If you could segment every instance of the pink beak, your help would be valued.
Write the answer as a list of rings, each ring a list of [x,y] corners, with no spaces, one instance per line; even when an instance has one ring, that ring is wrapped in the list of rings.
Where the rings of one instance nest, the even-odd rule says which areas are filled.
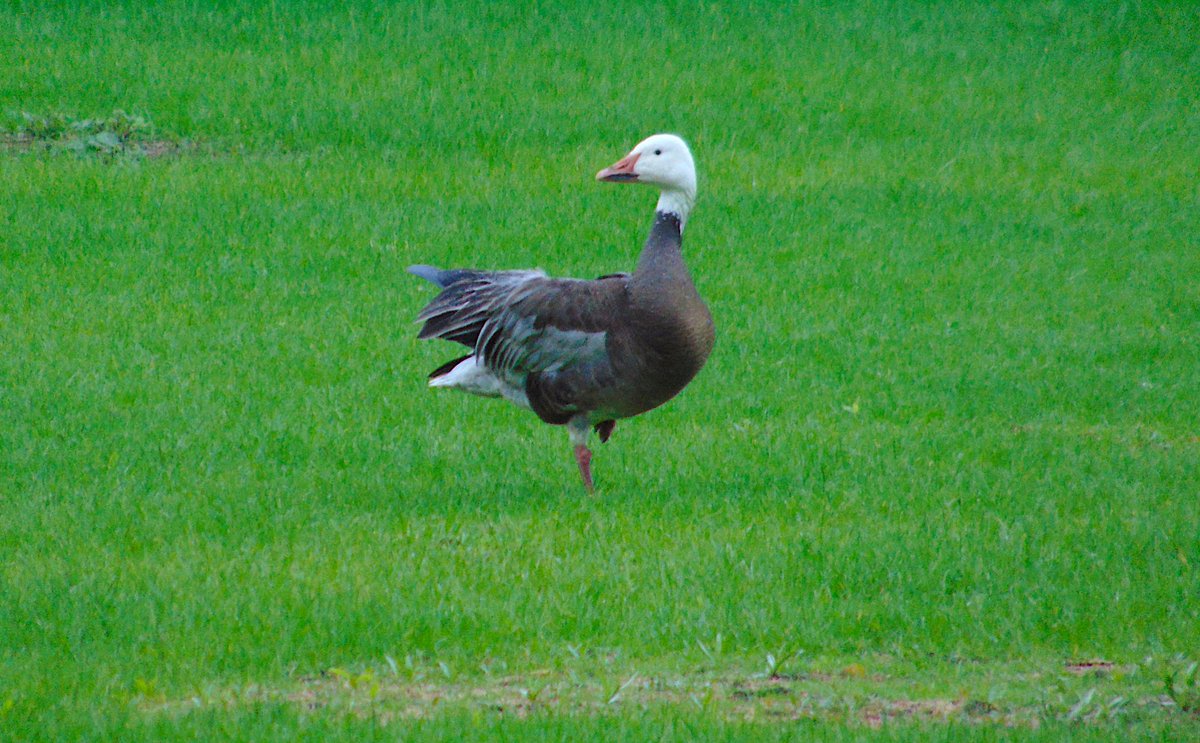
[[[633,153],[623,158],[614,164],[598,172],[596,176],[596,180],[615,182],[625,182],[638,180],[638,176],[634,169],[640,155],[640,153]]]

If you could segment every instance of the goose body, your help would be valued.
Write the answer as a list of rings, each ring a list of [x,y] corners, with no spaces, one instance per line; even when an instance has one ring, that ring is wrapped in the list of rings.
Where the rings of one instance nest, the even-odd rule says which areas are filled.
[[[451,340],[467,346],[472,352],[442,365],[430,375],[430,386],[454,388],[477,395],[504,398],[537,414],[545,423],[567,426],[584,483],[590,492],[593,488],[587,439],[593,427],[605,442],[619,419],[635,416],[661,405],[679,393],[703,367],[715,340],[712,316],[697,291],[681,256],[682,233],[695,196],[695,171],[691,155],[683,140],[673,135],[655,135],[638,144],[625,158],[597,173],[597,180],[656,184],[661,193],[651,230],[633,274],[610,274],[594,280],[551,278],[539,270],[489,271],[411,266],[408,271],[441,287],[441,291],[417,316],[424,324],[417,337]]]

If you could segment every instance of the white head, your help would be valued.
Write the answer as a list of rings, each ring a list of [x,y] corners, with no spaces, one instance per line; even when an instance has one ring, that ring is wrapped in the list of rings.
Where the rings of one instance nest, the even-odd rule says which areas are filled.
[[[598,172],[596,176],[597,180],[616,182],[634,182],[652,184],[658,187],[661,193],[657,209],[662,212],[673,213],[679,216],[681,224],[685,222],[694,203],[696,192],[696,173],[693,158],[687,145],[680,137],[670,134],[655,134],[636,145],[628,155],[613,165]]]

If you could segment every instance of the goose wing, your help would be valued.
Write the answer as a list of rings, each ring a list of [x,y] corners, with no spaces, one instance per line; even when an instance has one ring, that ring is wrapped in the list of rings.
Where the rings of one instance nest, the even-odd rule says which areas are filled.
[[[417,320],[424,323],[418,338],[440,338],[461,343],[473,349],[476,359],[495,375],[512,380],[536,373],[556,373],[607,362],[608,338],[624,318],[627,301],[627,274],[616,274],[593,280],[550,278],[539,270],[486,272],[468,269],[442,270],[417,265],[409,271],[442,287],[442,292],[419,313]]]

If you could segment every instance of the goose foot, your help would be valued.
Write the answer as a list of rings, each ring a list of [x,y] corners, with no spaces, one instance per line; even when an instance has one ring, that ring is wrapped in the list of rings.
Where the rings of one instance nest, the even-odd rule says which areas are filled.
[[[592,453],[586,445],[582,444],[578,444],[574,448],[575,457],[586,489],[589,495],[594,494],[594,485],[591,473],[591,466]]]

